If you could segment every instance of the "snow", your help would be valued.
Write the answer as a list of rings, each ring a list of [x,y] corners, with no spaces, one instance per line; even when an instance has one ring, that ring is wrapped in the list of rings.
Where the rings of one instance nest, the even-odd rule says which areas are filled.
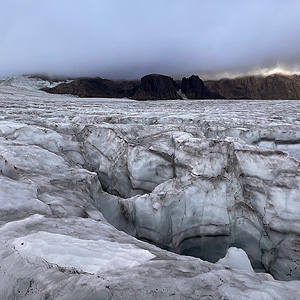
[[[245,270],[249,272],[254,272],[249,259],[246,253],[241,249],[234,247],[230,247],[227,251],[225,257],[219,260],[218,260],[217,264],[223,265],[225,266],[229,266],[232,268],[241,270]]]
[[[95,274],[115,270],[120,270],[124,268],[134,267],[146,262],[155,257],[150,251],[140,249],[130,244],[121,244],[116,242],[104,241],[103,240],[95,241],[70,237],[66,235],[52,233],[39,231],[39,232],[15,239],[12,243],[18,252],[25,257],[30,256],[41,258],[49,263],[72,269],[76,269],[80,272],[86,272]]]
[[[219,299],[295,299],[299,286],[300,271],[299,260],[300,207],[299,203],[300,183],[299,167],[300,137],[299,101],[187,101],[137,101],[100,99],[79,99],[71,96],[46,94],[36,88],[50,84],[26,77],[7,79],[0,83],[0,299]],[[266,269],[271,274],[255,273],[253,269]]]

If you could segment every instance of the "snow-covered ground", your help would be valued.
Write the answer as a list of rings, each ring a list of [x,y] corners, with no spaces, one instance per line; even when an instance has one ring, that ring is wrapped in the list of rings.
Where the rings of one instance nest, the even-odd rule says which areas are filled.
[[[297,299],[300,286],[299,248],[300,238],[300,101],[234,101],[224,100],[135,102],[124,99],[83,99],[62,95],[50,95],[37,89],[50,83],[24,77],[0,80],[0,299]],[[254,273],[253,269],[266,269],[277,279],[294,281],[275,280],[269,273]],[[207,260],[181,255],[175,253],[193,255]],[[172,251],[162,250],[153,244]]]

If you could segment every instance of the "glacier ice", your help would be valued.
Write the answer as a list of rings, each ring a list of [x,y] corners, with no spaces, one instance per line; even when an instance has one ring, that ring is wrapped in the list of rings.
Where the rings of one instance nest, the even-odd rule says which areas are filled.
[[[126,100],[85,99],[47,94],[37,89],[48,83],[23,77],[0,81],[0,299],[150,299],[226,299],[294,299],[300,286],[299,281],[300,183],[299,161],[300,137],[299,101],[184,101],[138,102]],[[270,274],[252,272],[252,268],[269,272],[277,279],[294,281],[277,281]],[[237,270],[232,261],[244,266],[243,270]],[[225,265],[213,264],[221,259]]]

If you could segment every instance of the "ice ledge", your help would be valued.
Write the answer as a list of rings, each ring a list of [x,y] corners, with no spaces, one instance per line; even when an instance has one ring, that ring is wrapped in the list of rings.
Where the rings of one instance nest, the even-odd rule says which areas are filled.
[[[94,240],[80,239],[61,234],[39,231],[39,232],[17,238],[12,243],[13,246],[24,258],[29,257],[43,260],[50,265],[54,265],[60,268],[64,268],[72,272],[98,274],[109,271],[117,271],[126,268],[134,267],[146,262],[156,256],[146,250],[140,249],[133,245],[101,240],[96,241]]]

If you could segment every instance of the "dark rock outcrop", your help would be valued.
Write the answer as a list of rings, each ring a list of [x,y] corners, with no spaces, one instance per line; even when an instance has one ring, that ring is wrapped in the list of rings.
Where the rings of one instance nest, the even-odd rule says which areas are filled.
[[[206,87],[204,83],[198,76],[194,75],[192,75],[192,76],[188,78],[184,77],[182,80],[181,87],[181,92],[186,95],[187,99],[224,99],[224,97],[217,92],[214,92],[210,91],[210,89]]]
[[[171,77],[163,75],[157,74],[152,74],[141,77],[141,81],[140,85],[135,92],[132,98],[138,100],[153,100],[174,99],[181,99],[177,92],[179,88],[175,81]]]
[[[80,78],[68,83],[62,83],[53,88],[44,88],[43,90],[49,93],[58,94],[69,94],[76,95],[80,97],[110,98],[115,98],[132,97],[134,93],[138,86],[138,81],[114,81],[105,79],[99,78]]]
[[[228,99],[264,99],[268,100],[275,99],[300,99],[300,76],[295,75],[289,76],[278,74],[274,74],[266,77],[260,76],[253,76],[241,77],[233,79],[222,79],[218,81],[208,81],[204,83],[209,89],[213,91],[221,94]]]

